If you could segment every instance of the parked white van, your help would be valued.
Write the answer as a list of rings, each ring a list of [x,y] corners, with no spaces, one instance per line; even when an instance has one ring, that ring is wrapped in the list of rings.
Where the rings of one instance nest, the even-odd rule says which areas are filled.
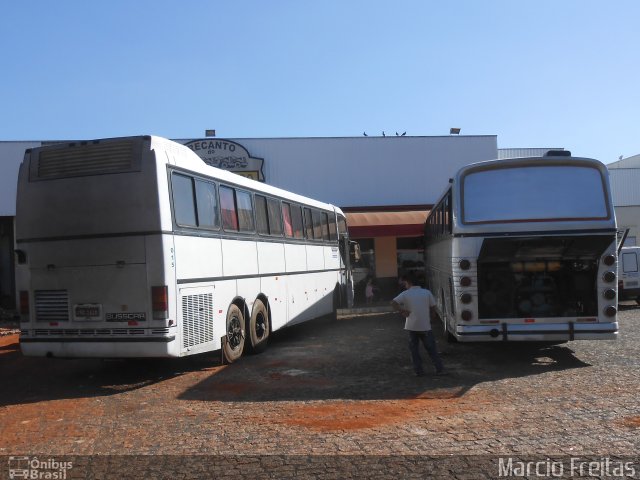
[[[639,264],[640,246],[624,247],[620,250],[619,260],[619,286],[618,291],[620,300],[635,299],[640,305],[640,279]]]

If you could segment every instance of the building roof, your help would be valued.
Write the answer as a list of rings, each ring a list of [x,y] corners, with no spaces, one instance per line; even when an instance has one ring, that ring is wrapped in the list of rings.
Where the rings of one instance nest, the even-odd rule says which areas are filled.
[[[610,170],[615,169],[636,168],[640,168],[640,154],[625,158],[624,158],[612,163],[607,164],[607,168]]]

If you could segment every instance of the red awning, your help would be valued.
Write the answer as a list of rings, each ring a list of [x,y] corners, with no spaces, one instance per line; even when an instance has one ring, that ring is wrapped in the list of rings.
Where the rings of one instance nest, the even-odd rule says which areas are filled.
[[[349,232],[351,238],[364,238],[390,236],[422,236],[424,232],[424,224],[429,211],[426,210],[422,211],[382,212],[347,212],[346,215]]]

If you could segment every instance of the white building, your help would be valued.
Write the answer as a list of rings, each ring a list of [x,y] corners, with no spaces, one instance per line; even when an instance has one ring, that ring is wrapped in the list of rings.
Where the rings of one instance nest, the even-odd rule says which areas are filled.
[[[628,246],[634,246],[638,245],[638,238],[640,231],[640,155],[635,155],[607,165],[610,173],[610,178],[618,228],[623,229],[629,228],[629,233],[625,245]]]

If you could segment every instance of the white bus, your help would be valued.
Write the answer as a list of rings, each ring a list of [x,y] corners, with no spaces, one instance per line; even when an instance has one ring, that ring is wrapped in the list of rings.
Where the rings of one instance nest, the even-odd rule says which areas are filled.
[[[142,136],[60,144],[27,150],[20,169],[17,202],[16,233],[22,352],[26,355],[65,357],[176,357],[222,349],[229,362],[238,359],[245,350],[263,350],[272,331],[334,312],[348,299],[352,299],[348,235],[345,217],[339,208],[209,166],[187,147],[163,138]]]
[[[615,339],[618,331],[617,314],[617,280],[616,223],[606,167],[598,161],[570,156],[570,152],[551,152],[547,157],[498,160],[473,164],[459,170],[428,216],[425,226],[425,257],[427,286],[437,298],[437,309],[443,322],[444,332],[450,341],[562,341],[584,339]]]

